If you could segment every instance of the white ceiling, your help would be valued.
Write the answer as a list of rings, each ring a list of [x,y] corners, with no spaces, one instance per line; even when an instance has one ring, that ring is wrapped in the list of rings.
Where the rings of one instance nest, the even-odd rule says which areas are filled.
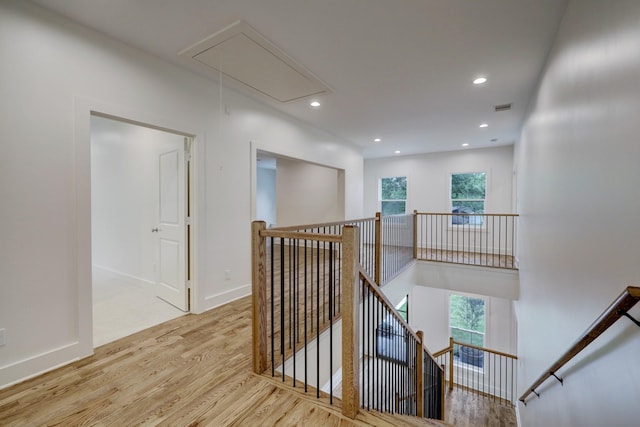
[[[511,144],[518,138],[526,109],[566,6],[565,0],[179,0],[31,0],[36,3],[113,37],[203,75],[204,71],[180,57],[179,52],[241,19],[330,87],[332,92],[320,97],[321,108],[310,108],[308,98],[283,104],[260,96],[261,101],[339,137],[361,148],[365,158],[393,156],[395,149],[407,154],[461,149],[465,141],[472,148]],[[514,103],[509,112],[494,112],[494,105]],[[487,76],[488,83],[475,87],[471,81],[478,75]],[[383,138],[380,143],[372,142],[375,137]],[[479,129],[484,121],[490,127]]]

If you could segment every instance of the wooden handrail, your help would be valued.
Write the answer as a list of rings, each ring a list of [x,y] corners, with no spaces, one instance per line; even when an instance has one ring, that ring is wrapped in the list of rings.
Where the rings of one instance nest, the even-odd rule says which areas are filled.
[[[422,339],[418,335],[400,315],[379,286],[375,284],[375,283],[365,270],[360,265],[359,267],[360,277],[366,280],[371,290],[375,293],[379,300],[389,311],[393,316],[395,321],[397,321],[417,342],[422,342]],[[423,344],[423,349],[428,356],[437,364],[435,358]]]
[[[335,226],[342,225],[352,225],[355,223],[376,220],[376,217],[366,218],[340,221],[312,224],[308,224],[291,226],[277,227],[271,228],[268,230],[289,231],[295,231],[316,228]]]
[[[513,217],[518,217],[520,214],[499,214],[477,213],[453,213],[447,212],[443,213],[437,212],[415,212],[415,215],[437,215],[460,216],[490,216]]]
[[[500,356],[515,359],[519,358],[515,355],[487,348],[477,346],[470,344],[459,342],[454,340],[450,346],[436,352],[432,355],[436,358],[441,356],[449,352],[449,351],[453,351],[453,344],[456,344],[486,352]]]
[[[268,237],[283,238],[303,240],[310,240],[326,242],[333,242],[338,243],[342,242],[342,235],[334,234],[328,234],[306,233],[289,231],[285,231],[274,229],[264,229],[260,231],[260,237]]]
[[[603,333],[619,319],[627,313],[640,299],[640,287],[636,287],[628,286],[613,302],[563,355],[533,383],[519,399],[521,401],[526,404],[525,399],[550,377],[555,375],[557,371],[597,338]]]

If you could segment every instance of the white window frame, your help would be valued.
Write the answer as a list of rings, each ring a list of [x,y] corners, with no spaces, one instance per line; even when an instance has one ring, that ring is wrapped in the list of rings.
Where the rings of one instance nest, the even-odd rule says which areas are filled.
[[[474,294],[465,292],[453,291],[448,291],[447,294],[447,336],[452,337],[451,330],[451,296],[456,295],[478,299],[484,300],[485,317],[484,321],[485,325],[483,336],[483,343],[481,347],[486,347],[489,325],[490,309],[489,302],[490,302],[489,298],[483,295]]]
[[[393,176],[389,176],[379,177],[378,182],[378,211],[382,213],[382,202],[404,202],[405,211],[401,214],[396,215],[406,215],[408,211],[409,181],[407,175],[395,175]],[[382,180],[391,178],[404,178],[406,183],[406,199],[382,199]]]
[[[475,171],[463,171],[449,172],[448,177],[448,212],[453,214],[453,206],[454,200],[452,197],[452,181],[453,175],[476,174],[481,173],[485,173],[485,195],[484,199],[455,199],[458,201],[483,201],[483,214],[477,214],[479,215],[483,215],[487,213],[487,203],[489,191],[489,171],[477,170]],[[451,215],[448,226],[451,228],[456,228],[460,227],[484,230],[486,229],[486,221],[484,221],[480,224],[453,224],[453,215]]]

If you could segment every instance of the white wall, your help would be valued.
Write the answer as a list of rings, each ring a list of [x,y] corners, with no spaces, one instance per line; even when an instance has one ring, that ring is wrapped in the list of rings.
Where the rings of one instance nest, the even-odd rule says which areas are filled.
[[[92,216],[92,265],[138,280],[156,283],[157,247],[151,229],[158,225],[158,155],[163,151],[184,145],[184,137],[157,130],[96,116],[91,116],[91,175],[92,195],[91,202]]]
[[[430,351],[435,352],[448,346],[449,335],[448,318],[448,297],[451,292],[464,294],[481,295],[487,299],[487,319],[485,347],[504,352],[516,354],[515,323],[512,306],[519,278],[517,272],[441,263],[426,262],[422,261],[416,263],[411,269],[399,276],[383,288],[386,295],[394,295],[393,303],[399,302],[409,289],[409,323],[414,330],[422,330],[425,335],[425,344]]]
[[[640,182],[640,119],[640,49],[640,2],[633,0],[583,0],[570,2],[526,120],[516,155],[520,219],[520,276],[521,296],[517,308],[520,361],[518,388],[521,393],[562,354],[626,286],[640,283],[640,264],[638,260],[640,201],[638,186]],[[553,377],[540,387],[541,399],[533,396],[526,407],[519,405],[522,426],[602,426],[618,427],[638,425],[638,403],[640,399],[640,330],[624,317],[558,373],[565,379],[563,387]],[[640,319],[640,307],[635,307],[630,314]]]
[[[276,173],[275,169],[258,167],[257,170],[256,207],[256,219],[265,221],[267,226],[268,227],[276,223],[277,214],[276,201]]]
[[[362,215],[362,155],[329,135],[282,114],[255,101],[125,45],[52,14],[27,2],[11,0],[0,2],[0,59],[2,63],[0,113],[3,123],[0,127],[0,205],[2,253],[0,268],[0,328],[5,328],[7,345],[0,347],[0,387],[92,353],[91,312],[91,263],[90,112],[95,111],[195,136],[194,168],[197,208],[194,214],[196,229],[193,310],[199,312],[250,293],[250,220],[255,216],[255,157],[257,149],[314,162],[345,170],[345,211],[348,218]],[[225,270],[230,270],[230,279],[225,281]]]
[[[460,294],[483,297],[485,301],[486,317],[486,331],[484,347],[495,350],[512,354],[516,354],[513,331],[514,321],[512,306],[512,301],[502,298],[492,297],[452,290],[422,286],[414,286],[410,294],[410,324],[414,330],[423,330],[425,334],[425,344],[430,351],[435,352],[448,347],[450,334],[449,329],[449,299],[451,294]]]
[[[339,190],[340,183],[338,170],[331,168],[292,159],[278,158],[276,172],[277,226],[287,226],[305,224],[312,224],[344,220],[344,213],[339,198],[342,194]]]
[[[400,156],[365,160],[364,175],[364,207],[366,216],[373,215],[378,209],[378,193],[379,179],[383,177],[407,176],[407,213],[417,210],[423,212],[450,212],[450,173],[487,171],[487,195],[485,212],[490,213],[511,213],[512,207],[513,145],[493,148],[464,150],[408,156]]]

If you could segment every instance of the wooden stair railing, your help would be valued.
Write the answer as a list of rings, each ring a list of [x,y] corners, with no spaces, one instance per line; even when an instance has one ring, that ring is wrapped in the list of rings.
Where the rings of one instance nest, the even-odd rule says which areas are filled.
[[[369,361],[373,360],[374,372],[378,362],[394,366],[395,374],[387,375],[387,379],[368,380],[364,372],[371,372],[372,362],[364,363],[362,383],[364,389],[362,406],[383,412],[387,411],[427,418],[444,419],[444,370],[424,345],[424,335],[422,331],[415,332],[400,315],[383,292],[364,271],[359,269],[359,278],[362,306],[359,314],[362,318],[361,333],[363,349],[362,353],[367,356]],[[392,337],[388,342],[376,342],[379,334],[384,337]],[[426,395],[425,390],[435,388],[437,392]],[[400,403],[408,400],[413,402],[403,407]],[[386,390],[381,390],[379,384],[385,384]],[[388,399],[395,401],[395,407],[389,403]],[[404,388],[403,394],[398,393]]]
[[[268,229],[263,221],[257,221],[252,224],[253,365],[254,372],[261,374],[267,370],[271,359],[271,368],[273,377],[275,351],[282,359],[282,372],[284,381],[284,359],[292,355],[295,370],[295,357],[298,350],[304,347],[306,364],[307,317],[304,312],[299,316],[297,310],[306,309],[308,267],[297,262],[295,252],[304,252],[303,263],[307,260],[306,250],[310,249],[310,257],[317,265],[310,276],[323,277],[325,271],[320,275],[320,255],[327,249],[318,252],[319,243],[314,256],[312,243],[309,247],[308,242],[324,242],[328,244],[329,269],[327,268],[329,312],[334,313],[336,299],[342,326],[342,411],[345,416],[354,418],[360,409],[360,335],[362,331],[359,323],[363,289],[362,282],[382,300],[400,321],[404,322],[359,262],[359,235],[357,226],[340,224],[339,234],[324,234],[286,230]],[[282,268],[294,268],[293,278],[290,273],[285,277],[284,270],[274,278],[273,269],[275,245],[279,247],[280,257],[275,259]],[[280,285],[279,307],[274,306],[268,299],[274,296],[276,278]],[[274,324],[277,316],[283,321],[278,333],[279,348],[274,345]],[[320,339],[320,325],[317,321],[311,338]],[[422,360],[424,350],[420,334],[419,344],[420,354],[415,359]],[[304,338],[302,345],[297,343],[297,332],[301,328]],[[285,257],[284,245],[294,252],[293,257]],[[300,287],[300,278],[304,278],[304,287]],[[286,318],[290,319],[287,325],[289,329],[285,332]],[[422,375],[418,376],[418,385],[422,380]],[[439,383],[442,391],[444,379]],[[334,323],[329,315],[329,325]],[[315,296],[320,297],[319,287]],[[289,350],[285,350],[285,344],[289,345]],[[292,282],[293,288],[286,289]],[[271,263],[267,260],[269,251]],[[272,343],[269,349],[269,336]],[[294,373],[293,382],[297,382]],[[320,315],[317,308],[315,315]],[[419,404],[420,412],[423,406]],[[430,357],[428,351],[425,356]],[[293,321],[293,334],[291,327]]]
[[[443,365],[448,377],[448,388],[450,392],[454,387],[473,392],[490,400],[497,401],[502,404],[514,406],[516,397],[516,367],[517,356],[499,351],[456,341],[450,336],[448,347],[434,353],[433,356],[439,363]],[[472,353],[466,357],[459,353],[464,349]],[[457,359],[454,353],[458,352]]]
[[[518,399],[526,405],[526,398],[532,393],[541,396],[535,390],[550,377],[555,377],[561,384],[564,380],[556,375],[559,369],[567,363],[622,317],[627,317],[640,327],[640,322],[629,315],[628,312],[640,299],[640,287],[628,286],[612,303],[564,354],[545,371],[527,390],[527,391]]]

